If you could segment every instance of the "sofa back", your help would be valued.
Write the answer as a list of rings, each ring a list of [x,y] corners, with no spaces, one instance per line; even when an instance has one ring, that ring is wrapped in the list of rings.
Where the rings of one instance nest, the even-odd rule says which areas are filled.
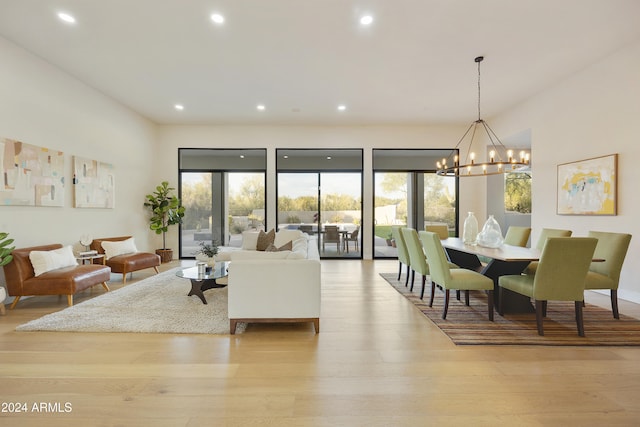
[[[102,242],[105,241],[122,241],[131,238],[131,236],[119,236],[121,237],[116,237],[104,238],[94,239],[91,244],[90,247],[92,250],[96,250],[99,254],[105,254],[105,250],[102,246]]]
[[[6,278],[8,294],[12,296],[22,295],[23,286],[23,282],[35,276],[35,273],[29,257],[30,251],[48,251],[62,248],[62,244],[51,244],[49,245],[45,245],[25,248],[15,249],[12,252],[13,260],[8,264],[4,266],[5,280]]]

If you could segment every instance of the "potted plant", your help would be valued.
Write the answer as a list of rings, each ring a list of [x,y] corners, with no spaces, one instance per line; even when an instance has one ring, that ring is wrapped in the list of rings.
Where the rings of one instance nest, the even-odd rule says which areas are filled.
[[[217,255],[219,251],[218,245],[214,239],[210,243],[203,241],[199,242],[200,249],[197,250],[195,254],[196,259],[199,261],[207,262],[208,265],[213,266],[215,262],[215,255]]]
[[[0,266],[4,266],[11,262],[13,258],[11,253],[15,247],[7,247],[14,242],[14,239],[8,239],[8,233],[0,232]]]
[[[166,236],[169,226],[181,223],[185,213],[185,209],[181,204],[180,199],[172,192],[176,189],[169,186],[168,181],[164,181],[157,187],[153,193],[146,195],[146,199],[144,206],[149,208],[151,212],[150,223],[150,228],[157,234],[162,234],[163,244],[162,248],[155,251],[161,258],[162,262],[170,262],[173,258],[173,250],[166,247]]]

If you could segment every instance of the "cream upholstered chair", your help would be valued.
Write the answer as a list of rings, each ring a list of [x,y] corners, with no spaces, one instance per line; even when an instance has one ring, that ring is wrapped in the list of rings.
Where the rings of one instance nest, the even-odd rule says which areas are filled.
[[[543,228],[538,239],[536,246],[536,250],[542,251],[547,238],[552,237],[571,237],[573,231],[569,230],[557,229]],[[538,265],[538,261],[534,261],[529,264],[525,270],[525,274],[535,274]]]
[[[629,234],[604,232],[590,231],[587,236],[597,238],[598,242],[595,251],[594,258],[602,258],[605,262],[592,262],[589,269],[585,282],[585,289],[594,290],[606,289],[610,290],[611,305],[614,318],[619,319],[619,314],[617,300],[617,291],[619,283],[621,270],[630,242],[632,236]]]
[[[396,243],[397,254],[399,263],[398,278],[397,280],[400,280],[402,272],[403,263],[406,267],[406,274],[405,285],[407,287],[410,273],[410,259],[406,244],[403,235],[401,231],[401,226],[392,226],[391,230],[392,236]]]
[[[487,291],[488,309],[488,314],[489,320],[493,321],[493,294],[494,284],[492,279],[472,270],[460,268],[451,268],[443,247],[438,235],[435,233],[423,231],[420,236],[425,247],[430,268],[432,285],[431,290],[430,307],[432,306],[434,297],[436,284],[441,286],[445,291],[445,300],[442,318],[446,320],[449,302],[450,290],[465,290],[467,296],[466,303],[468,306],[468,290],[478,290]]]
[[[510,226],[508,229],[504,239],[504,244],[512,245],[513,246],[526,247],[531,231],[531,227]]]
[[[448,226],[445,224],[427,224],[429,225],[425,225],[425,231],[437,233],[439,237],[442,240],[446,239],[449,237],[449,233]]]
[[[420,299],[422,299],[424,293],[426,278],[429,275],[430,269],[416,230],[412,228],[402,228],[401,231],[409,254],[412,273],[411,285],[410,290],[413,290],[413,285],[416,271],[417,272],[422,275]]]
[[[574,301],[576,321],[579,335],[584,337],[584,331],[582,309],[583,305],[585,280],[597,243],[597,239],[589,237],[551,237],[546,240],[535,275],[507,275],[499,277],[499,313],[503,315],[503,288],[529,297],[535,300],[536,320],[539,335],[544,335],[543,319],[546,315],[547,301],[553,300],[560,301]]]

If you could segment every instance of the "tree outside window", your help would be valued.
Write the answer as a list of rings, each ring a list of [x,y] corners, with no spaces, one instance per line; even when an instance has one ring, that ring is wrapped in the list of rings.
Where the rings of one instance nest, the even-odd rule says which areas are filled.
[[[531,190],[531,181],[532,177],[530,172],[513,172],[505,174],[505,211],[517,213],[530,214],[532,209]]]

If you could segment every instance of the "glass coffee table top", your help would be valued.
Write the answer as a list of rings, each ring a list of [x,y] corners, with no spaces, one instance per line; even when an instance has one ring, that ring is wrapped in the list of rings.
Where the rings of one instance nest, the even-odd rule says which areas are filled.
[[[192,287],[188,295],[188,296],[195,295],[199,297],[204,304],[208,304],[203,293],[207,289],[227,287],[226,280],[218,282],[221,279],[227,278],[228,262],[216,262],[212,268],[206,270],[204,274],[199,274],[197,266],[187,268],[176,271],[176,276],[181,278],[190,279]]]

